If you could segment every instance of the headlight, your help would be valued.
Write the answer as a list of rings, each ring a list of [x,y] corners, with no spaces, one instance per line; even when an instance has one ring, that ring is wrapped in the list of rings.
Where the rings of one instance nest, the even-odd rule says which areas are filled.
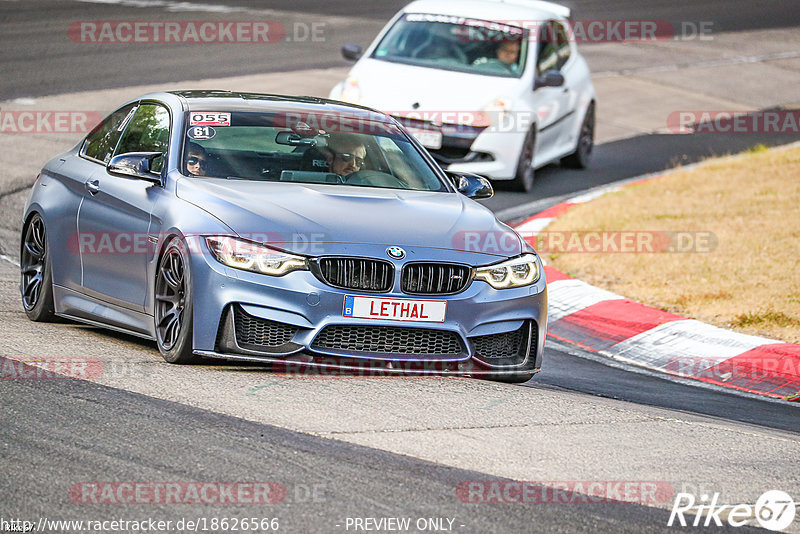
[[[308,270],[306,259],[302,257],[284,252],[248,241],[225,236],[212,236],[204,238],[216,260],[225,265],[230,267],[273,276],[282,276],[290,272],[298,270]]]
[[[532,254],[524,254],[522,256],[496,264],[477,268],[475,278],[486,282],[496,289],[514,288],[529,285],[535,283],[539,278],[540,274],[536,255]]]
[[[348,77],[345,81],[342,90],[340,100],[347,102],[358,104],[361,100],[361,91],[357,79],[353,77]]]
[[[495,99],[484,107],[483,111],[489,122],[488,126],[498,127],[503,125],[508,119],[513,108],[513,103],[512,99],[503,97]]]

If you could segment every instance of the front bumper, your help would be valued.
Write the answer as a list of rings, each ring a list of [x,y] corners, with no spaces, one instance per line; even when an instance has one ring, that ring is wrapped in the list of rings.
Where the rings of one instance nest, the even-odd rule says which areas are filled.
[[[506,132],[487,129],[476,137],[470,148],[470,153],[485,155],[481,157],[465,161],[454,161],[447,165],[448,170],[456,172],[469,172],[485,176],[493,180],[510,180],[515,177],[517,165],[524,141],[526,136],[526,132]]]
[[[378,294],[340,289],[327,285],[308,271],[297,271],[282,277],[273,277],[229,268],[219,263],[208,253],[192,254],[191,272],[194,304],[194,351],[201,356],[325,368],[372,370],[390,373],[401,372],[428,374],[507,374],[536,371],[540,368],[545,336],[547,304],[544,275],[535,284],[521,288],[498,290],[481,281],[473,281],[463,292],[453,295],[419,297],[399,292],[399,280],[402,262],[396,262],[397,280],[392,291]],[[444,323],[410,323],[406,321],[362,319],[343,316],[344,295],[378,296],[382,298],[393,298],[447,301],[447,314]],[[357,330],[349,339],[361,339],[378,330],[391,336],[404,335],[410,330],[411,339],[421,339],[449,337],[458,341],[460,349],[440,351],[410,350],[407,342],[402,350],[370,350],[365,344],[344,346],[320,343],[321,333],[328,327],[347,332]],[[486,347],[503,347],[491,341],[510,343],[512,338],[519,347],[525,345],[525,351],[516,355],[488,354]],[[260,328],[260,339],[271,339],[266,347],[241,336],[249,328]],[[253,326],[242,327],[243,319]]]
[[[517,132],[513,127],[505,128],[501,126],[479,127],[445,124],[438,126],[429,122],[400,117],[395,117],[405,126],[410,128],[442,132],[442,147],[438,149],[428,149],[429,153],[445,169],[456,172],[469,172],[485,176],[494,180],[511,180],[515,177],[517,163],[528,131]]]

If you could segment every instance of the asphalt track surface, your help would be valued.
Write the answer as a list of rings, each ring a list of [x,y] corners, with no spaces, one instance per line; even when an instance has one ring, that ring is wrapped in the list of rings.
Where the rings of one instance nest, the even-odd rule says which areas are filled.
[[[63,496],[75,480],[290,480],[286,503],[252,513],[245,507],[226,509],[227,515],[280,516],[285,531],[339,531],[347,516],[455,517],[470,532],[566,531],[633,532],[664,530],[669,512],[632,504],[472,506],[453,500],[453,487],[462,480],[492,478],[403,456],[242,420],[121,390],[75,380],[5,380],[0,386],[3,471],[0,500],[31,517],[87,517],[87,507],[78,507]],[[228,6],[292,12],[298,22],[328,21],[332,39],[321,48],[275,44],[252,53],[251,45],[210,47],[201,57],[188,45],[152,45],[152,49],[100,47],[70,42],[63,33],[64,20],[148,20],[148,11],[114,4],[34,1],[0,3],[0,99],[35,96],[102,87],[119,87],[149,81],[166,81],[342,65],[338,50],[345,41],[366,43],[403,2],[313,2],[304,1],[226,2]],[[551,342],[546,352],[544,371],[528,384],[534,396],[538,388],[581,392],[590,404],[594,395],[798,433],[797,407],[673,381],[576,355],[571,348]],[[646,135],[600,145],[590,171],[576,172],[550,167],[538,171],[535,196],[501,192],[486,204],[497,212],[543,197],[557,197],[605,183],[716,155],[744,150],[757,143],[780,144],[797,140],[788,136]],[[570,2],[576,18],[694,20],[714,20],[719,31],[800,26],[798,2],[757,3],[737,0],[662,2],[617,1]],[[210,515],[207,508],[184,504],[177,512],[174,507],[126,508],[128,516],[173,518]],[[179,12],[158,11],[157,20],[193,18]],[[256,19],[254,11],[219,15],[234,20]],[[314,485],[322,489],[320,498],[309,499],[306,490]],[[218,5],[222,3],[195,0],[199,4]],[[92,508],[98,517],[109,512]]]
[[[142,3],[153,7],[130,7],[138,3],[124,0],[83,1],[24,0],[0,2],[0,100],[26,98],[84,90],[193,79],[349,65],[340,55],[340,45],[351,42],[367,45],[384,24],[406,1],[357,2],[296,0],[216,2],[212,0],[198,0],[190,4],[204,6],[209,12],[186,11],[175,7],[181,2],[148,0]],[[792,134],[718,134],[708,135],[643,135],[598,146],[590,170],[576,171],[551,166],[538,170],[535,192],[527,195],[501,190],[485,204],[498,213],[537,198],[556,197],[619,179],[665,170],[678,163],[687,164],[712,156],[738,152],[760,143],[768,146],[792,142],[800,138]],[[67,35],[66,28],[77,21],[148,21],[219,20],[280,21],[290,32],[302,37],[305,28],[322,27],[322,42],[303,41],[262,44],[203,44],[201,54],[196,44],[98,44],[73,42]],[[800,0],[755,3],[741,0],[653,2],[584,0],[569,2],[575,20],[666,20],[677,30],[684,21],[711,23],[715,32],[800,26]],[[222,5],[228,12],[214,12]],[[613,62],[600,67],[611,69]]]
[[[487,475],[443,466],[398,455],[256,423],[78,380],[7,380],[0,391],[3,413],[5,479],[0,490],[0,503],[24,505],[26,518],[45,517],[49,519],[103,517],[103,505],[76,504],[64,498],[74,481],[109,480],[111,473],[117,480],[156,481],[184,480],[269,482],[286,480],[286,501],[273,505],[224,507],[224,516],[277,517],[284,532],[345,532],[346,517],[380,517],[453,518],[455,532],[526,532],[540,524],[552,532],[618,532],[667,531],[668,511],[636,505],[610,502],[574,505],[560,503],[484,506],[462,503],[454,498],[454,488],[466,480],[503,480]],[[118,506],[113,514],[132,519],[151,517],[176,521],[182,517],[209,517],[208,505],[145,505]],[[25,421],[13,415],[25,413]],[[13,488],[37,488],[22,492]],[[63,414],[71,414],[67,425]]]
[[[407,1],[401,0],[362,1],[270,0],[244,1],[193,0],[191,4],[228,7],[228,13],[185,11],[158,4],[180,4],[180,2],[139,2],[153,7],[130,7],[134,2],[73,2],[53,0],[0,1],[0,51],[0,97],[4,99],[151,83],[346,65],[339,52],[341,45],[349,42],[367,45],[382,26]],[[286,42],[263,45],[247,44],[211,44],[203,46],[203,53],[197,53],[198,46],[191,44],[104,45],[72,42],[67,36],[66,27],[76,21],[138,20],[145,21],[188,20],[278,20],[293,32],[294,25],[324,24],[324,42]],[[682,21],[712,22],[714,31],[729,31],[800,26],[800,1],[770,0],[761,3],[744,0],[677,0],[673,1],[603,0],[574,0],[563,3],[572,7],[574,20],[665,20],[678,29]]]

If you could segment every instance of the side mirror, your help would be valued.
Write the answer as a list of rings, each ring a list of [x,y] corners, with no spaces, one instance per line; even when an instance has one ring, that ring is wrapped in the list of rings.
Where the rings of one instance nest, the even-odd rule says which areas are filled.
[[[359,59],[363,54],[363,50],[361,46],[356,44],[344,44],[341,49],[341,53],[344,58],[351,61],[355,61]]]
[[[549,70],[536,77],[534,84],[534,90],[535,90],[541,87],[560,87],[564,85],[565,81],[564,76],[559,72],[555,70]]]
[[[474,200],[484,199],[492,197],[494,193],[493,187],[488,179],[471,173],[446,171],[446,173],[453,181],[458,191],[465,196]]]
[[[152,171],[153,161],[158,158],[164,155],[162,152],[133,152],[118,155],[112,158],[107,165],[107,169],[110,174],[141,179],[155,183],[161,183],[161,175]]]

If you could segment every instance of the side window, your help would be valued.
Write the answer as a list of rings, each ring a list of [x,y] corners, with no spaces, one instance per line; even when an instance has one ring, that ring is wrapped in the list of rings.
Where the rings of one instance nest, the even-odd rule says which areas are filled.
[[[570,58],[571,50],[569,36],[565,27],[561,23],[555,22],[553,23],[555,38],[555,43],[557,51],[558,61],[558,67],[559,71]]]
[[[546,71],[558,68],[558,49],[555,32],[554,23],[551,21],[544,25],[539,32],[537,58],[537,73],[540,74]]]
[[[386,137],[378,137],[378,142],[381,149],[386,153],[393,153],[402,155],[402,151],[398,145],[390,138]]]
[[[411,144],[405,141],[398,142],[392,138],[380,136],[376,138],[380,148],[377,152],[385,163],[386,168],[377,168],[382,172],[386,172],[400,179],[408,188],[435,190],[440,187],[436,180],[425,167],[425,163]],[[374,154],[377,151],[370,147],[370,151]]]
[[[85,139],[81,151],[81,155],[105,163],[109,160],[114,150],[122,132],[136,107],[135,103],[119,109],[111,114],[100,124],[91,131]]]
[[[138,108],[129,123],[118,145],[114,155],[132,152],[161,152],[166,155],[169,139],[170,120],[169,113],[165,107],[157,104],[142,104]],[[160,174],[164,161],[164,155],[153,161],[152,171]]]

